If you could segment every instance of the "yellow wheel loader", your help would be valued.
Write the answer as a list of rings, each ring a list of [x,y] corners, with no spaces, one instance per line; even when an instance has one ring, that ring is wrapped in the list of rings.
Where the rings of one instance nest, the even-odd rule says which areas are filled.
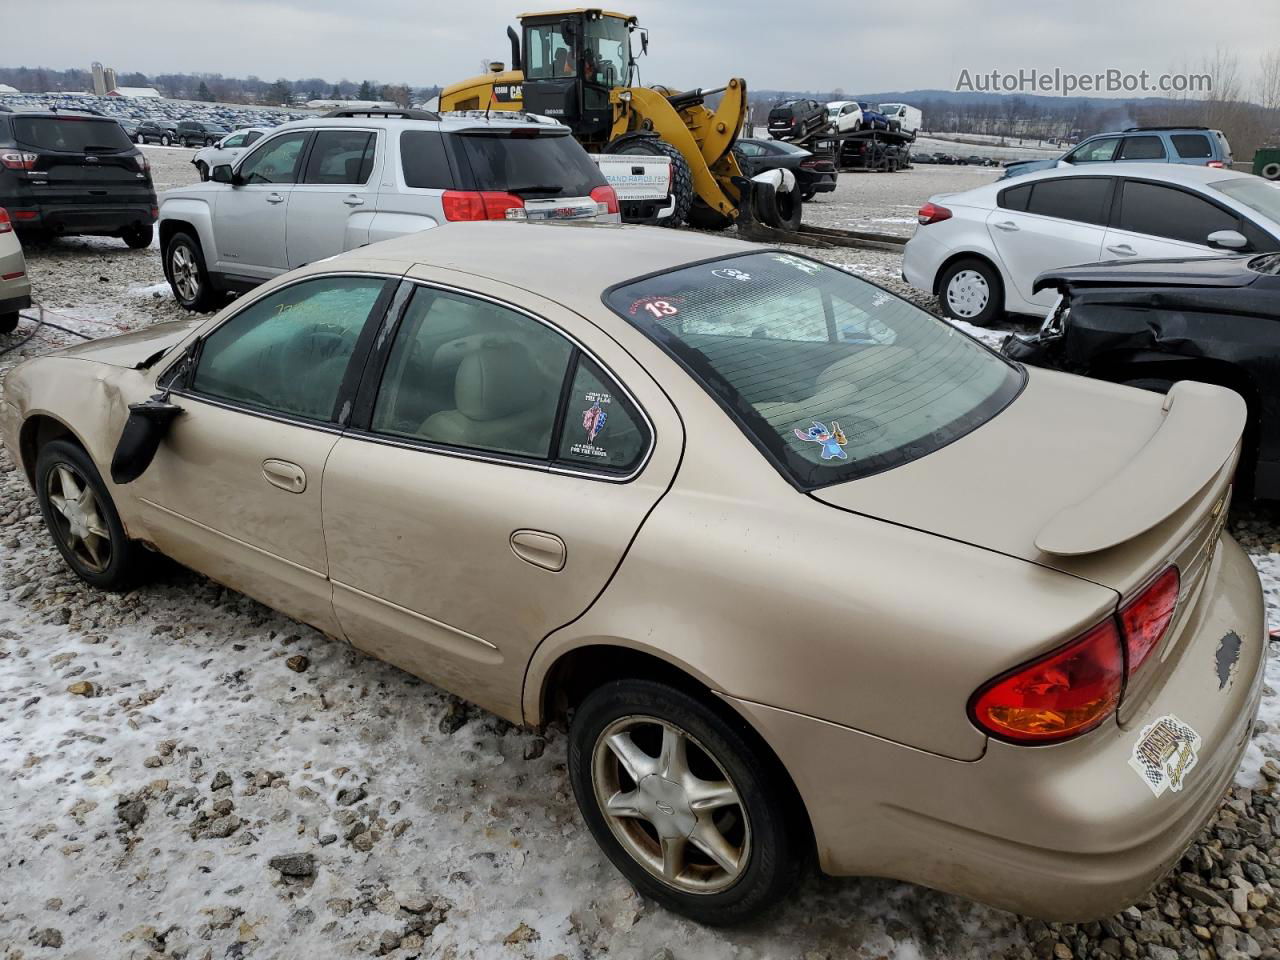
[[[450,85],[440,95],[440,110],[514,110],[547,116],[570,127],[576,139],[593,153],[664,154],[671,157],[675,211],[663,224],[677,226],[681,221],[702,228],[725,228],[740,218],[740,207],[751,208],[752,185],[743,176],[732,149],[747,117],[746,81],[734,77],[723,88],[683,92],[638,86],[638,69],[630,38],[639,31],[642,53],[647,52],[648,38],[635,17],[594,8],[520,15],[522,36],[509,27],[512,70],[499,63],[491,64],[490,73]],[[704,101],[720,93],[720,103],[713,111]]]

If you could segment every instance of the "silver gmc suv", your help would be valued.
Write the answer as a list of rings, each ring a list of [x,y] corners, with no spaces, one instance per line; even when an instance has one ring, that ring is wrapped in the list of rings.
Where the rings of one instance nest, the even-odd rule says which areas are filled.
[[[619,219],[617,196],[591,158],[560,123],[526,115],[440,115],[426,111],[349,110],[280,125],[231,164],[214,167],[210,180],[163,193],[158,224],[165,274],[179,304],[192,311],[218,308],[228,293],[243,291],[286,271],[361,246],[455,221],[484,220]]]

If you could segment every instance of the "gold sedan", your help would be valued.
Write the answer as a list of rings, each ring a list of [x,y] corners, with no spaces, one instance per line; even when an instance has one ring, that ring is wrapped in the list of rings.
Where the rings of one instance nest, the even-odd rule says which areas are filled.
[[[80,578],[108,590],[138,582],[154,550],[520,724],[570,717],[570,773],[582,814],[606,854],[643,894],[704,923],[750,919],[790,891],[811,854],[825,872],[900,877],[1052,920],[1103,916],[1141,897],[1211,817],[1245,747],[1260,695],[1265,634],[1260,584],[1248,559],[1223,528],[1246,409],[1235,393],[1182,382],[1167,397],[1017,365],[876,285],[802,256],[706,235],[639,228],[484,223],[452,226],[357,250],[274,279],[209,319],[162,325],[23,363],[5,380],[0,433],[30,479],[57,547]]]

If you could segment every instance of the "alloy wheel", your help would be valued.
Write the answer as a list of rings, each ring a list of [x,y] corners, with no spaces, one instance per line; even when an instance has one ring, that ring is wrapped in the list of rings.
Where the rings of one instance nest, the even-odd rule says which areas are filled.
[[[979,272],[972,270],[960,270],[953,276],[947,286],[946,297],[948,305],[955,315],[967,319],[980,315],[986,308],[991,296],[989,284]]]
[[[186,243],[175,243],[170,252],[170,273],[174,285],[180,297],[187,303],[195,301],[199,293],[200,281],[198,268],[191,248]]]
[[[110,531],[95,492],[80,472],[69,463],[59,463],[47,474],[46,493],[53,512],[55,533],[68,553],[92,573],[103,573],[111,563],[113,548]]]
[[[618,719],[601,731],[592,753],[592,780],[596,802],[614,836],[633,859],[657,879],[679,891],[697,894],[719,893],[736,883],[746,870],[750,854],[751,830],[739,791],[717,759],[689,733],[672,724],[650,716],[634,715]]]

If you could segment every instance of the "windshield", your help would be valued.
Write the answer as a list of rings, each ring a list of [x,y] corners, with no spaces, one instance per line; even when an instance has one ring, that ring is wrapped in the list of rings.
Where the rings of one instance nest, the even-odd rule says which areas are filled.
[[[1280,184],[1270,182],[1258,177],[1248,176],[1211,183],[1211,187],[1269,219],[1273,224],[1280,224]]]
[[[454,138],[472,174],[472,183],[462,188],[471,190],[517,192],[529,199],[542,197],[571,198],[586,197],[594,188],[607,185],[607,181],[581,145],[566,133],[529,135],[527,130],[519,130],[514,135],[466,132]]]
[[[44,150],[71,152],[129,150],[134,146],[119,124],[113,120],[101,118],[18,116],[12,120],[15,139],[19,144]]]
[[[615,17],[605,17],[587,20],[585,29],[586,37],[584,53],[584,76],[587,81],[611,87],[627,83],[630,47],[626,22]]]
[[[687,267],[617,287],[606,293],[605,303],[672,354],[718,401],[779,470],[801,488],[809,489],[876,473],[921,458],[989,420],[1015,397],[1023,382],[1020,371],[951,326],[882,289],[839,270],[796,255],[764,251]]]

